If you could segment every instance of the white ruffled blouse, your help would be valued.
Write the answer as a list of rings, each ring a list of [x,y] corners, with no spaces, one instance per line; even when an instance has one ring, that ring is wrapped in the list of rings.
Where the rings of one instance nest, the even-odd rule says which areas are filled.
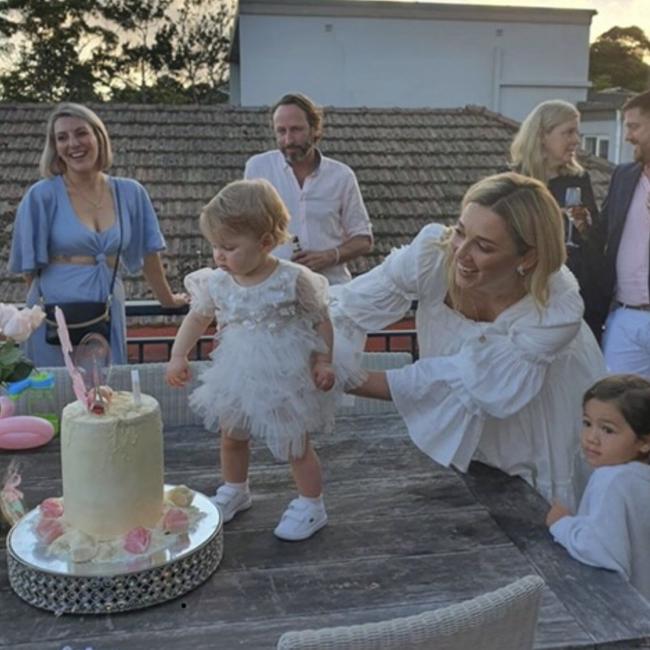
[[[550,278],[550,302],[541,310],[529,295],[501,313],[494,322],[474,322],[444,304],[448,289],[445,266],[446,253],[441,241],[446,229],[436,223],[425,227],[411,244],[393,252],[381,265],[345,285],[333,289],[332,315],[336,327],[335,350],[345,355],[362,343],[365,332],[383,328],[400,319],[417,298],[416,325],[421,359],[412,365],[386,372],[393,401],[406,423],[410,436],[418,447],[437,462],[465,471],[473,458],[512,474],[521,476],[548,500],[557,499],[568,505],[575,505],[582,487],[575,471],[582,415],[582,394],[605,373],[604,361],[598,345],[582,319],[583,305],[574,276],[564,267]]]

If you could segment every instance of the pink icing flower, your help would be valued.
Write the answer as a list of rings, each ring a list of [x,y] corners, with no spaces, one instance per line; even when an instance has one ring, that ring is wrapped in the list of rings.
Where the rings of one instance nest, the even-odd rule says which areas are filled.
[[[39,509],[42,517],[47,518],[57,518],[62,516],[64,511],[63,505],[61,501],[57,499],[53,498],[46,499],[40,504]]]
[[[64,533],[64,526],[56,519],[42,517],[36,527],[36,532],[37,536],[44,544],[49,545]]]
[[[145,553],[149,546],[151,541],[151,531],[143,527],[137,527],[130,530],[126,535],[123,546],[126,551],[135,555]]]
[[[172,508],[168,510],[163,519],[162,525],[164,531],[174,533],[181,533],[186,531],[189,526],[189,519],[186,513],[178,508]]]

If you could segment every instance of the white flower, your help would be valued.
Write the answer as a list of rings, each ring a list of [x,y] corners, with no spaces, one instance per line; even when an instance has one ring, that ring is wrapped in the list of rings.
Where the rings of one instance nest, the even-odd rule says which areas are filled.
[[[35,306],[18,310],[14,305],[7,305],[0,303],[0,331],[4,336],[17,342],[21,343],[28,339],[34,330],[40,325],[46,315],[39,306]]]
[[[6,324],[7,323],[18,314],[18,309],[13,305],[7,305],[0,302],[0,332],[3,331]]]

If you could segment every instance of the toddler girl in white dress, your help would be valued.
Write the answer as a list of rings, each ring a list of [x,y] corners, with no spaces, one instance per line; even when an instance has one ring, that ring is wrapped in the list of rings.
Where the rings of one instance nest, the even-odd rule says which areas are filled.
[[[294,541],[308,538],[328,522],[322,498],[322,480],[319,460],[307,434],[330,429],[333,423],[335,374],[331,358],[333,334],[328,312],[328,280],[305,267],[273,257],[269,252],[288,239],[288,212],[272,185],[264,180],[237,181],[226,186],[200,213],[200,230],[212,245],[216,269],[203,269],[187,276],[184,283],[191,296],[191,309],[179,329],[166,371],[168,384],[181,387],[191,378],[187,355],[216,316],[218,328],[216,349],[212,353],[212,365],[199,376],[201,384],[190,396],[190,405],[202,415],[209,429],[218,422],[221,433],[221,460],[224,482],[213,497],[226,522],[252,505],[248,482],[249,436],[264,440],[276,459],[289,461],[299,494],[289,505],[274,532],[278,538]]]
[[[647,544],[650,537],[650,510],[647,505],[650,493],[650,381],[635,375],[612,375],[601,380],[585,392],[583,403],[582,450],[587,461],[594,469],[581,500],[577,513],[573,516],[563,504],[555,503],[547,515],[547,524],[555,540],[566,548],[572,557],[586,564],[619,572],[650,601],[650,557],[647,552]]]

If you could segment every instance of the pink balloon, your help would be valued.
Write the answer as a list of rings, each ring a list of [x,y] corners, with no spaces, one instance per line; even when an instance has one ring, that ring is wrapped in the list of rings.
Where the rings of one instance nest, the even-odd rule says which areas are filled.
[[[49,442],[54,435],[54,428],[51,422],[42,418],[31,416],[13,416],[9,417],[0,418],[0,449],[28,449],[41,446]]]

